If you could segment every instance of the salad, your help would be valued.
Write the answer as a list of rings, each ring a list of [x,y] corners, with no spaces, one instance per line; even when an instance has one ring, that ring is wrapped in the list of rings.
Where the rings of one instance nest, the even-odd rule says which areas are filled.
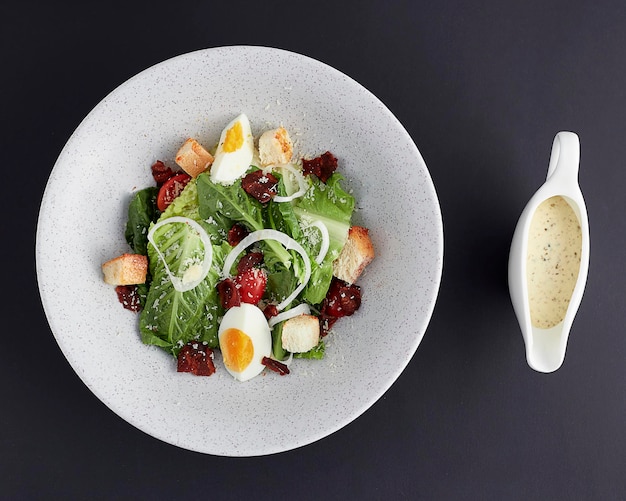
[[[173,355],[178,371],[208,376],[216,372],[215,353],[220,352],[224,368],[237,380],[245,381],[268,369],[284,376],[294,358],[322,359],[325,348],[324,339],[339,318],[353,314],[361,305],[361,288],[354,283],[375,255],[367,229],[350,224],[356,203],[352,194],[343,187],[336,157],[328,151],[312,159],[294,159],[292,142],[285,128],[267,130],[255,142],[247,115],[240,114],[223,129],[218,145],[210,152],[192,137],[180,147],[175,159],[176,169],[158,160],[150,167],[156,184],[136,192],[129,205],[124,237],[132,250],[102,264],[105,282],[116,286],[117,296],[125,308],[138,312],[140,337],[145,344],[158,346]]]

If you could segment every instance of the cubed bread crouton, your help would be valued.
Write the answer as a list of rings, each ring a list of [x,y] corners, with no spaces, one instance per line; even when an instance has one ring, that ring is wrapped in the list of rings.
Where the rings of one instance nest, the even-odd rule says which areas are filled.
[[[338,278],[350,284],[354,283],[361,274],[367,265],[374,259],[375,255],[374,248],[368,233],[368,229],[358,226],[352,226],[349,231],[346,243],[339,256],[333,263],[333,275]]]
[[[281,127],[264,132],[260,137],[258,143],[259,157],[262,165],[265,166],[277,164],[285,164],[290,162],[293,154],[293,147],[292,142],[286,129]]]
[[[104,281],[109,284],[114,285],[131,285],[145,283],[148,267],[148,260],[146,256],[138,254],[130,254],[126,253],[106,262],[102,265],[102,270],[104,274]]]
[[[318,345],[320,337],[320,328],[319,319],[313,315],[302,314],[291,318],[285,321],[282,328],[282,334],[281,338],[283,347],[286,351],[293,353],[301,353],[309,351]]]
[[[176,154],[175,161],[180,167],[192,177],[196,177],[210,167],[214,160],[214,157],[198,143],[196,139],[190,138],[185,141]]]

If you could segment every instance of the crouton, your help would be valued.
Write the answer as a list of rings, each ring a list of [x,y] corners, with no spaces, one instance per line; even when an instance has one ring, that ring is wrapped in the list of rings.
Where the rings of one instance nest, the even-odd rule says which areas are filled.
[[[258,142],[259,156],[261,164],[265,166],[276,164],[285,164],[290,162],[293,154],[293,146],[287,130],[280,126],[279,128],[266,131],[260,137]]]
[[[282,332],[281,339],[283,347],[286,351],[293,353],[301,353],[309,351],[318,345],[320,337],[320,328],[319,319],[313,315],[302,314],[291,318],[285,321],[282,327]]]
[[[176,154],[175,161],[184,171],[194,178],[211,166],[214,160],[214,157],[200,145],[196,139],[190,138],[185,141]]]
[[[339,256],[333,263],[333,275],[338,278],[350,284],[354,283],[361,274],[367,265],[374,259],[375,255],[374,249],[368,233],[368,229],[358,226],[354,226],[349,229],[347,241]]]
[[[131,285],[145,283],[148,267],[148,260],[146,256],[138,254],[130,254],[126,253],[104,263],[102,267],[105,282],[112,285]]]

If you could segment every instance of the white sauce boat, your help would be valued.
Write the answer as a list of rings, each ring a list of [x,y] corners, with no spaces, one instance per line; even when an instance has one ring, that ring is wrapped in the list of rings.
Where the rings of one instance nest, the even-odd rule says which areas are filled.
[[[509,290],[514,310],[520,325],[525,344],[527,361],[530,367],[537,371],[546,373],[556,371],[563,363],[570,330],[582,299],[588,273],[589,257],[589,231],[588,218],[585,203],[578,184],[578,176],[580,153],[579,137],[571,132],[559,132],[554,139],[546,181],[528,202],[519,219],[513,237],[509,256],[508,273]],[[531,320],[527,266],[529,247],[529,232],[533,216],[541,203],[554,196],[559,196],[566,200],[578,220],[581,234],[580,262],[577,279],[573,288],[565,314],[559,323],[549,328],[541,328],[534,326]]]

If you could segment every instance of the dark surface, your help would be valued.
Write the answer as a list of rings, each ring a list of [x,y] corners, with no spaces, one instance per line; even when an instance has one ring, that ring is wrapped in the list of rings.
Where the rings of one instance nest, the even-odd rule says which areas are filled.
[[[624,499],[626,495],[626,338],[625,327],[626,209],[626,7],[619,1],[374,2],[308,2],[306,6],[270,1],[243,6],[228,2],[181,2],[61,7],[52,2],[22,2],[0,7],[2,134],[5,179],[2,258],[6,287],[3,304],[3,349],[0,353],[0,498],[256,498],[335,499],[355,497],[370,499]],[[429,166],[440,200],[444,219],[445,259],[441,291],[427,334],[409,366],[382,399],[349,426],[320,441],[300,449],[269,457],[236,459],[195,454],[161,442],[132,427],[103,405],[76,376],[54,340],[39,300],[34,263],[35,230],[41,195],[58,154],[80,121],[110,91],[136,73],[160,61],[193,50],[231,44],[271,45],[314,57],[351,76],[379,97],[408,129]],[[506,281],[508,251],[513,229],[524,205],[545,178],[552,140],[559,130],[575,130],[581,139],[580,185],[587,203],[591,230],[591,264],[585,296],[575,321],[564,366],[550,376],[536,373],[526,365],[522,338],[510,303]]]

